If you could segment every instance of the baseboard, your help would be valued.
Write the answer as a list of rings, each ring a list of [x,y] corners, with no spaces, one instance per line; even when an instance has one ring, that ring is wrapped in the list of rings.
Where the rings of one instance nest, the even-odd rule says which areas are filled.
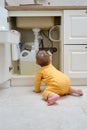
[[[34,80],[35,76],[13,76],[11,79],[11,86],[33,86],[34,82]]]
[[[85,78],[71,78],[71,85],[74,86],[87,86],[87,79]]]

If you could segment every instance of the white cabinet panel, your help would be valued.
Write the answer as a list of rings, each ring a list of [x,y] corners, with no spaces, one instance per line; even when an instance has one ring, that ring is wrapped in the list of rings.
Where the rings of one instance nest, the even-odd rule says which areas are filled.
[[[9,23],[7,22],[8,12],[4,7],[0,7],[0,30],[8,30],[9,28]],[[1,0],[0,2],[1,4]]]
[[[64,72],[72,78],[87,78],[87,45],[64,45]]]
[[[85,10],[65,10],[64,13],[64,44],[87,44],[87,11]]]
[[[87,36],[87,27],[86,29],[87,21],[87,17],[81,17],[77,16],[79,17],[75,16],[77,17],[72,17],[71,20],[71,37],[73,38],[77,37],[75,38],[86,38]]]
[[[10,44],[0,44],[0,84],[10,79],[11,77],[11,73],[9,72],[9,68],[11,65],[11,55]]]
[[[9,79],[11,79],[11,75],[10,70],[9,70],[11,66],[11,44],[16,44],[20,42],[20,36],[18,32],[16,31],[11,31],[1,30],[0,33],[0,37],[1,35],[0,40],[0,84],[8,80]],[[12,52],[13,53],[17,53],[16,50],[13,50],[16,52]]]

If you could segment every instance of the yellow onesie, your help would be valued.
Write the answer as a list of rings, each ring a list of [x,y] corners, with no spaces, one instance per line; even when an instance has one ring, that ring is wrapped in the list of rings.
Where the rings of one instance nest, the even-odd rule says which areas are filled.
[[[65,95],[69,93],[70,85],[70,81],[68,77],[69,76],[67,76],[63,73],[56,69],[53,65],[49,64],[49,65],[42,67],[38,70],[36,76],[34,85],[35,89],[36,92],[40,92],[40,89],[41,81],[45,83],[46,88],[42,93],[43,98],[46,100],[47,100],[48,94],[53,92],[60,95]]]

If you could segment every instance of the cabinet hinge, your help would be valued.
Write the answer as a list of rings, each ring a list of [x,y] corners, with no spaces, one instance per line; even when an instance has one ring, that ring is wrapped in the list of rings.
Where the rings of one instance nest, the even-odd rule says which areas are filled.
[[[10,22],[10,17],[7,17],[7,22]]]
[[[9,68],[9,73],[13,68],[11,65]]]

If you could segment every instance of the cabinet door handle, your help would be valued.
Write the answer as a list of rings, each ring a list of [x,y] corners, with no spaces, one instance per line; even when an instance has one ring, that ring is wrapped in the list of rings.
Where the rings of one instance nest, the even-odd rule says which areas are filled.
[[[87,49],[87,46],[85,46],[85,49]]]
[[[84,12],[87,13],[87,11]]]

